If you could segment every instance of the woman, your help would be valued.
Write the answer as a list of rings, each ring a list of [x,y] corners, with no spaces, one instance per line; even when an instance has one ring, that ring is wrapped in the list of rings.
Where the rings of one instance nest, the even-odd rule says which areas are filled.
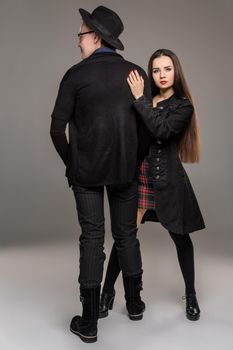
[[[133,104],[152,136],[152,142],[148,153],[141,166],[139,177],[139,205],[137,221],[138,226],[146,221],[159,221],[168,231],[176,246],[179,263],[185,284],[186,316],[189,320],[198,320],[200,316],[200,310],[196,296],[194,281],[194,258],[193,245],[189,233],[203,229],[205,225],[195,196],[188,177],[181,163],[182,162],[198,163],[200,155],[198,122],[197,115],[193,106],[192,99],[178,58],[172,51],[165,49],[159,49],[151,56],[148,66],[148,73],[151,85],[153,103],[143,96],[144,84],[143,78],[136,71],[132,71],[127,78],[128,84],[135,99]],[[114,285],[120,269],[114,244],[110,257],[100,303],[100,317],[107,317],[109,309],[112,309],[115,294]]]

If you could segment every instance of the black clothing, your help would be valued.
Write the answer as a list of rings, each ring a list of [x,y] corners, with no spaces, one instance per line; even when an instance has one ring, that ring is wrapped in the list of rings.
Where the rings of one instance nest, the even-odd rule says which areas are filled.
[[[155,201],[155,210],[148,210],[143,217],[142,222],[149,221],[160,221],[163,226],[169,231],[174,233],[185,234],[205,228],[203,218],[199,208],[198,203],[188,177],[183,167],[179,157],[177,145],[180,138],[191,120],[193,113],[193,107],[189,100],[185,98],[179,98],[173,95],[171,97],[158,103],[154,109],[150,100],[143,96],[134,101],[134,106],[151,134],[153,138],[146,160],[150,163],[152,181],[154,185]]]
[[[77,315],[73,317],[70,324],[70,328],[71,332],[79,336],[82,341],[86,343],[92,343],[97,341],[97,321],[99,317],[99,308],[100,290],[100,286],[94,288],[80,288],[80,299],[82,303],[83,309],[82,313],[82,317]]]
[[[116,48],[120,50],[124,50],[124,46],[118,37],[119,37],[123,30],[124,30],[124,26],[119,16],[112,10],[104,6],[99,6],[91,13],[90,13],[84,9],[79,8],[80,15],[81,15],[84,23],[96,33],[100,36],[102,40],[112,47]]]
[[[137,69],[145,81],[145,94],[150,98],[150,89],[148,79],[145,73],[139,66],[127,61],[116,52],[98,52],[93,54],[68,70],[61,82],[57,98],[53,112],[50,133],[56,149],[66,165],[66,174],[68,178],[69,186],[77,184],[84,186],[97,186],[127,183],[134,180],[137,175],[137,167],[142,161],[148,149],[151,138],[148,131],[139,117],[133,106],[133,98],[126,79],[131,70]],[[67,123],[69,123],[69,145],[66,136],[65,131]]]
[[[194,274],[194,256],[192,240],[188,234],[184,235],[177,234],[170,232],[169,233],[176,247],[178,258],[179,263],[184,280],[185,284],[185,290],[186,294],[190,294],[195,293],[194,280],[195,275]],[[118,260],[117,249],[116,251],[115,243],[113,245],[109,259],[105,280],[103,288],[102,293],[106,293],[111,294],[113,291],[116,280],[119,275],[121,269]]]
[[[123,274],[123,281],[125,293],[126,306],[130,320],[141,320],[143,317],[143,313],[145,310],[145,304],[142,300],[140,294],[141,289],[142,291],[142,274],[138,274],[140,275],[130,276],[124,276]]]
[[[54,145],[66,166],[66,174],[69,186],[73,189],[75,197],[79,221],[82,231],[80,238],[80,271],[79,280],[81,288],[89,289],[99,287],[102,280],[103,264],[105,259],[104,248],[104,186],[106,186],[110,208],[112,232],[118,254],[119,263],[124,276],[134,276],[142,273],[141,259],[139,243],[136,237],[137,193],[137,172],[138,168],[148,150],[151,138],[149,133],[133,106],[133,98],[127,83],[127,77],[130,70],[137,69],[145,80],[145,93],[150,98],[150,91],[149,82],[145,72],[138,66],[125,60],[122,56],[114,52],[105,52],[99,50],[68,70],[62,79],[52,116],[50,132]],[[67,123],[69,127],[69,144],[65,134]]]
[[[80,270],[79,281],[81,288],[91,288],[99,286],[102,280],[103,268],[103,264],[105,259],[104,248],[104,200],[104,186],[90,188],[76,185],[73,189],[76,201],[79,222],[82,230],[80,237]],[[115,241],[115,248],[117,251],[118,259],[117,261],[124,276],[133,276],[142,273],[142,264],[139,246],[139,242],[136,237],[137,193],[137,180],[129,184],[117,185],[106,185],[109,202],[111,219],[111,225],[113,237]]]
[[[182,274],[184,279],[185,285],[185,293],[188,294],[195,294],[195,290],[194,283],[195,278],[194,257],[194,250],[192,241],[190,237],[190,235],[186,234],[187,235],[174,234],[176,233],[169,232],[170,235],[175,244],[177,252],[178,259]]]

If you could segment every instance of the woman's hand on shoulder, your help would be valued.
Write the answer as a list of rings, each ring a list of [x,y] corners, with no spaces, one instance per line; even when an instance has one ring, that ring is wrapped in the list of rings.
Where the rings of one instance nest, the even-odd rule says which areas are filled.
[[[144,80],[141,75],[140,76],[137,70],[132,70],[134,71],[131,71],[127,78],[127,81],[131,91],[135,99],[137,99],[143,96],[144,88]]]

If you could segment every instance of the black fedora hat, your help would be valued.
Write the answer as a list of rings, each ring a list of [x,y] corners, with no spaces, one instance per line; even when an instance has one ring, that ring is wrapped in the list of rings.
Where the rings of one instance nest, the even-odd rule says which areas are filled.
[[[118,38],[118,37],[122,32],[124,28],[123,24],[119,16],[115,12],[110,9],[103,6],[98,6],[91,14],[87,11],[81,8],[79,10],[83,20],[87,25],[89,27],[93,30],[107,43],[113,47],[120,50],[124,50],[124,47],[122,43]]]

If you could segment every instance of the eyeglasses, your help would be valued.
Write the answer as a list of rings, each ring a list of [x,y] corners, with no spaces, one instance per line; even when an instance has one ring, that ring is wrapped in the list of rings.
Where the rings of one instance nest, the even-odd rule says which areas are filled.
[[[82,32],[80,32],[77,34],[79,38],[83,35],[91,33],[94,33],[93,29],[92,31]]]

